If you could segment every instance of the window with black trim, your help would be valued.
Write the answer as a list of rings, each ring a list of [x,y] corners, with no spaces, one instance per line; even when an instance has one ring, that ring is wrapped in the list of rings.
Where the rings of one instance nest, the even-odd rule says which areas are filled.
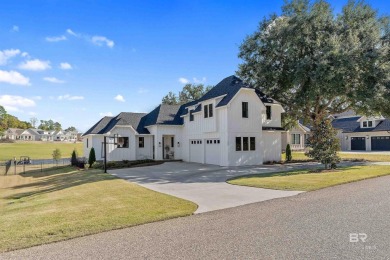
[[[242,146],[241,145],[241,137],[236,137],[236,151],[241,151],[242,147],[241,149]]]
[[[89,143],[89,139],[87,138],[86,146],[88,149]]]
[[[144,148],[144,137],[139,137],[139,148]]]
[[[189,119],[190,121],[194,121],[194,119],[193,110],[190,110],[190,115]]]
[[[267,120],[271,120],[272,116],[271,106],[266,106],[266,118]]]
[[[171,137],[171,147],[174,147],[174,137]]]
[[[244,118],[248,118],[248,113],[249,115],[248,110],[248,102],[242,102],[242,117]]]
[[[209,105],[209,117],[213,117],[213,104],[209,104],[208,107]]]
[[[255,137],[250,137],[250,149],[251,151],[255,151],[256,149],[256,144]]]
[[[209,116],[208,109],[208,105],[204,105],[204,118],[208,118]]]
[[[128,148],[129,146],[129,138],[127,137],[118,137],[117,149],[118,148]]]
[[[292,144],[300,144],[301,142],[300,138],[300,134],[291,134],[291,138]]]
[[[249,149],[249,138],[247,137],[243,137],[243,151],[248,151]]]

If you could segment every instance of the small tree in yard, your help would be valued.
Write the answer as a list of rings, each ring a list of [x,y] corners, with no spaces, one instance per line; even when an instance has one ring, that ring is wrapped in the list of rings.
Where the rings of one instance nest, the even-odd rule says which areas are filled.
[[[312,131],[313,134],[309,137],[308,142],[311,150],[306,153],[307,156],[314,159],[319,161],[325,165],[325,169],[334,168],[336,167],[336,165],[340,160],[339,156],[337,155],[337,151],[341,148],[338,140],[336,136],[336,130],[332,126],[330,119],[325,118],[323,119],[316,119],[313,126]]]
[[[71,156],[71,164],[72,166],[76,166],[77,164],[77,154],[75,149],[74,149]]]
[[[61,151],[57,148],[53,151],[52,156],[54,161],[55,159],[57,166],[58,164],[58,160],[61,159]]]
[[[95,151],[93,147],[92,147],[89,154],[89,160],[88,158],[89,167],[91,167],[96,161]]]
[[[286,149],[286,161],[292,161],[292,154],[290,144],[287,144]]]

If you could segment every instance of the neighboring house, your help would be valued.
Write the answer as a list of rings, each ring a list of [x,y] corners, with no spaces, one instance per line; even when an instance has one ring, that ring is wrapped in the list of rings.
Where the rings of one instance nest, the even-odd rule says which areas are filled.
[[[281,115],[284,111],[281,105],[258,90],[251,87],[235,76],[231,76],[224,79],[198,100],[182,105],[168,105],[162,104],[149,113],[129,113],[123,112],[114,117],[104,117],[87,131],[83,136],[84,146],[84,155],[88,156],[90,149],[94,147],[97,159],[102,160],[104,155],[103,148],[104,136],[108,137],[107,149],[107,161],[133,160],[149,158],[158,160],[167,159],[180,159],[184,161],[226,166],[255,165],[268,161],[281,161]]]
[[[374,117],[358,116],[334,116],[332,123],[333,127],[338,130],[337,135],[340,141],[341,146],[341,150],[346,151],[356,150],[367,151],[390,151],[390,120],[383,117]]]
[[[78,132],[60,131],[49,131],[38,129],[28,128],[30,129],[26,129],[9,128],[5,132],[1,138],[14,140],[35,141],[66,141],[73,142],[77,141],[78,136],[77,138]]]
[[[282,133],[282,150],[285,151],[287,144],[291,144],[290,145],[291,150],[304,150],[307,146],[307,141],[310,135],[310,129],[302,124],[302,123],[298,121],[296,126],[289,130]]]

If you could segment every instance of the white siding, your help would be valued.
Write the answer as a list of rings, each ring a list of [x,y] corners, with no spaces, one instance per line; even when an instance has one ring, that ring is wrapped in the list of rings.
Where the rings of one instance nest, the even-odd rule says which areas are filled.
[[[265,106],[271,106],[271,120],[267,120],[266,117],[266,110],[263,110],[262,115],[261,113],[262,117],[263,126],[266,127],[280,127],[281,125],[281,115],[284,110],[283,109],[279,104],[265,104]]]
[[[282,151],[281,142],[281,132],[277,132],[265,131],[263,133],[263,141],[262,145],[264,154],[263,158],[264,162],[271,161],[280,161],[281,159],[281,149]]]
[[[224,151],[228,152],[228,156],[227,165],[231,166],[246,165],[254,165],[263,163],[263,148],[261,143],[262,137],[262,121],[261,114],[265,108],[253,90],[241,89],[228,105],[228,139],[227,150],[221,149]],[[256,151],[236,151],[235,143],[236,137],[256,137]],[[242,118],[242,102],[248,102],[248,118]]]
[[[117,134],[119,138],[120,137],[128,137],[129,139],[129,144],[128,148],[118,148],[116,145],[112,144],[107,145],[108,157],[107,157],[109,161],[135,160],[136,160],[136,147],[138,144],[138,139],[136,143],[135,133],[134,130],[130,127],[116,127],[110,132],[110,136]]]
[[[137,160],[148,159],[153,159],[153,136],[149,135],[141,135],[139,136],[135,136],[136,140],[136,158]],[[143,148],[139,147],[139,137],[144,137],[144,146]]]

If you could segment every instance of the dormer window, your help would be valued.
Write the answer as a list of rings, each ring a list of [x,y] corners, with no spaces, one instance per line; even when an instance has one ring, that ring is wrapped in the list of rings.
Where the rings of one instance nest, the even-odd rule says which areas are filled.
[[[363,121],[363,128],[372,128],[373,126],[373,121]]]
[[[211,104],[207,104],[209,105],[204,105],[204,118],[214,117],[213,116],[213,105]]]
[[[267,120],[271,120],[272,116],[271,106],[266,106],[266,118]]]

